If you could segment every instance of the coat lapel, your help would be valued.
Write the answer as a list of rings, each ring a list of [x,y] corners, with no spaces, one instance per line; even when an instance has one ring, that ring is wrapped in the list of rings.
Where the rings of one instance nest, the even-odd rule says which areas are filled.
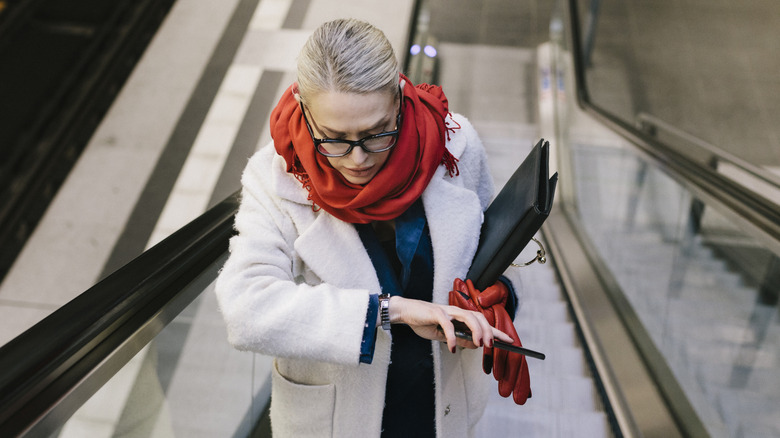
[[[440,168],[423,194],[423,202],[430,231],[434,254],[434,282],[433,301],[439,303],[448,303],[448,293],[452,288],[453,280],[457,277],[464,278],[470,265],[479,241],[479,234],[483,216],[479,200],[474,192],[446,181],[447,176],[443,176],[444,169]]]
[[[353,225],[342,221],[321,210],[310,227],[309,225],[296,241],[294,247],[303,261],[322,281],[339,287],[368,289],[374,293],[378,293],[380,289],[379,282],[370,259]]]
[[[368,255],[353,225],[344,222],[323,211],[313,214],[310,202],[307,198],[307,192],[303,190],[299,182],[285,172],[284,159],[274,153],[271,158],[276,162],[272,171],[273,185],[280,197],[301,205],[297,215],[299,225],[304,231],[296,240],[294,246],[297,253],[307,267],[324,282],[345,288],[363,288],[372,291],[379,291],[379,283]],[[314,215],[314,219],[310,222],[309,215]]]

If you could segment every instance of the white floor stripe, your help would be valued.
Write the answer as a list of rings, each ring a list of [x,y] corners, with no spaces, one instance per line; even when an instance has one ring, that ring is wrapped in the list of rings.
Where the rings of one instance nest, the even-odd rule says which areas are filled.
[[[250,30],[276,30],[281,28],[290,8],[292,0],[261,0],[250,23]]]
[[[261,68],[254,66],[232,65],[225,78],[187,159],[149,242],[148,247],[152,246],[204,212],[233,143],[262,72]]]

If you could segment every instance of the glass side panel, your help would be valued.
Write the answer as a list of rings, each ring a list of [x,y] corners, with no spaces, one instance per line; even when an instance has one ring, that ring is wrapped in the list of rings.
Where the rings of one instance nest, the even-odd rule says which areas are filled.
[[[780,326],[777,302],[780,289],[780,259],[712,208],[694,197],[683,187],[620,143],[619,139],[600,141],[593,135],[588,141],[574,132],[571,146],[578,214],[589,236],[712,436],[780,436],[780,417],[776,414],[780,401]]]
[[[578,0],[587,87],[593,103],[632,125],[640,123],[644,113],[757,165],[780,170],[780,125],[775,121],[780,105],[780,77],[776,73],[780,68],[780,25],[780,2],[770,0],[714,1],[686,0],[639,2],[628,2],[617,0]],[[680,148],[692,148],[691,143],[678,136]]]
[[[249,436],[270,397],[270,358],[233,349],[228,343],[225,326],[218,309],[212,284],[208,287],[105,385],[73,415],[56,436],[61,437],[204,437],[238,437]]]

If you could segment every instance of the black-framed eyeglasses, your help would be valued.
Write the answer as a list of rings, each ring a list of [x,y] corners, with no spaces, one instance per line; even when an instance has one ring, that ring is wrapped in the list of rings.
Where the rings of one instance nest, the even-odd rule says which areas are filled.
[[[358,146],[368,153],[381,153],[389,150],[396,145],[402,122],[402,108],[403,96],[399,89],[399,110],[396,119],[396,129],[368,136],[358,140],[354,141],[343,139],[320,139],[315,137],[306,115],[306,112],[302,102],[300,104],[306,125],[318,153],[328,157],[341,157],[350,154],[354,147]]]

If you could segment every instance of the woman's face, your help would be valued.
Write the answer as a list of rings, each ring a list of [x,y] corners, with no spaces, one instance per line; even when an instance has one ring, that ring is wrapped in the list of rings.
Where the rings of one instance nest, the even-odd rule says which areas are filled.
[[[311,97],[304,106],[308,114],[308,120],[315,136],[324,139],[343,139],[355,141],[371,135],[377,134],[395,129],[398,106],[398,101],[392,93],[378,92],[366,94],[357,94],[338,92],[324,92]],[[392,150],[376,153],[368,153],[356,145],[348,155],[340,157],[327,157],[329,163],[351,183],[362,185],[366,184],[381,170]]]

